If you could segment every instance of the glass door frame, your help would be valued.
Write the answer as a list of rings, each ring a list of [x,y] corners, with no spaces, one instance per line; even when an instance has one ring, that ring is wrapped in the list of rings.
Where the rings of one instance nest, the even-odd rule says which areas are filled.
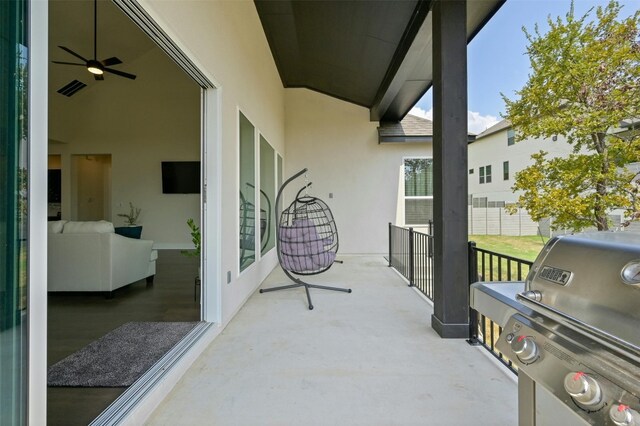
[[[28,158],[29,177],[28,203],[29,207],[28,220],[29,247],[27,256],[28,268],[28,368],[28,424],[46,424],[46,416],[47,300],[47,199],[48,109],[47,105],[48,81],[48,0],[29,0],[28,10],[29,64],[29,135]]]

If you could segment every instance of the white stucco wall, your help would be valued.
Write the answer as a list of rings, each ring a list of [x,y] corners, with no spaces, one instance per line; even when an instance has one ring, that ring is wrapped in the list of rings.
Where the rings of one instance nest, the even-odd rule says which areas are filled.
[[[306,167],[309,171],[309,180],[313,182],[312,194],[326,201],[334,214],[340,237],[340,253],[351,254],[374,253],[382,254],[388,252],[388,222],[403,224],[403,157],[432,157],[432,144],[401,143],[397,144],[378,144],[377,129],[378,123],[369,121],[369,110],[307,89],[286,89],[286,149],[285,178]]]
[[[470,144],[468,148],[468,169],[474,169],[474,173],[468,176],[468,191],[474,198],[487,197],[489,201],[499,201],[514,202],[518,197],[510,190],[514,183],[515,174],[519,171],[532,164],[531,155],[542,150],[548,152],[550,157],[565,156],[572,152],[572,148],[563,136],[558,136],[556,141],[550,139],[529,139],[518,142],[511,146],[507,145],[507,128],[482,138]],[[479,168],[488,165],[492,165],[492,183],[479,184]],[[503,180],[503,161],[509,161],[509,180]]]
[[[189,7],[184,7],[183,2],[142,0],[141,5],[215,84],[219,90],[220,128],[211,130],[219,132],[221,144],[221,236],[221,266],[219,280],[223,283],[221,296],[222,324],[226,324],[278,262],[273,249],[239,275],[238,224],[239,220],[238,147],[238,110],[242,111],[257,129],[280,154],[284,154],[285,134],[284,90],[253,2],[247,1],[199,1],[189,2]],[[231,282],[227,283],[227,271],[231,272]]]

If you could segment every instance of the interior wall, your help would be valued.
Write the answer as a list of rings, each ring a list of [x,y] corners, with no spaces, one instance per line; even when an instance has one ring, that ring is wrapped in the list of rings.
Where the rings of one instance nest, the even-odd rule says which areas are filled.
[[[307,89],[286,89],[286,121],[287,163],[285,169],[285,179],[305,167],[309,169],[309,180],[313,182],[311,193],[324,200],[330,207],[335,217],[340,239],[340,252],[347,254],[385,254],[388,250],[388,223],[403,223],[403,158],[408,157],[432,157],[431,143],[378,144],[377,122],[369,122],[369,110]],[[292,200],[289,193],[285,205]]]
[[[284,154],[285,142],[284,119],[284,90],[253,2],[247,1],[210,1],[190,2],[189,7],[185,7],[179,2],[140,0],[140,4],[147,12],[211,79],[219,90],[221,128],[217,129],[221,142],[221,210],[220,214],[222,247],[221,272],[219,279],[222,284],[221,304],[223,324],[229,320],[277,264],[275,250],[271,250],[255,262],[240,273],[239,262],[239,110],[243,113],[255,127],[279,153]],[[210,209],[211,216],[217,214]],[[228,273],[232,279],[227,281]]]
[[[111,202],[102,219],[113,220],[115,226],[123,226],[125,221],[116,214],[129,211],[129,202],[142,209],[139,222],[143,227],[142,238],[153,240],[157,248],[187,248],[192,246],[186,222],[190,217],[200,221],[200,194],[162,194],[161,161],[200,161],[200,88],[161,51],[155,48],[133,62],[125,61],[127,71],[139,75],[134,81],[107,74],[105,80],[90,85],[69,98],[56,94],[50,100],[49,140],[49,154],[61,154],[62,170],[62,219],[75,219],[72,197],[71,157],[75,155],[110,154],[112,159],[111,180]]]
[[[48,169],[61,169],[62,165],[61,164],[61,156],[59,155],[49,155],[48,158]]]
[[[106,220],[111,221],[111,155],[74,155],[72,158],[72,166],[75,170],[73,174],[77,180],[76,192],[72,194],[72,203],[76,208],[76,214],[73,220],[87,221]]]

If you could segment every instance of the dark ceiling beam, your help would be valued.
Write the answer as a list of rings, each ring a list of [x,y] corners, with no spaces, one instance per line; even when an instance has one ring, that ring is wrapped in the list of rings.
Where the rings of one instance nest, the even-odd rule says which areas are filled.
[[[407,26],[374,100],[374,104],[370,109],[370,121],[379,121],[383,120],[384,113],[396,96],[409,73],[414,69],[419,57],[425,53],[430,56],[432,52],[425,50],[430,47],[431,33],[430,35],[431,25],[424,25],[429,13],[431,1],[427,0],[420,0],[416,6],[411,19]]]
[[[381,85],[374,104],[370,109],[370,121],[400,121],[423,95],[431,88],[433,77],[433,62],[432,58],[433,42],[432,34],[433,30],[432,13],[428,13],[427,17],[423,20],[420,28],[415,34],[410,46],[404,53],[399,64],[393,64],[395,72],[389,82],[386,81]],[[467,43],[470,43],[473,39],[507,0],[477,0],[467,2],[466,14],[467,18]],[[433,2],[426,2],[431,9]],[[399,57],[398,51],[394,61]]]

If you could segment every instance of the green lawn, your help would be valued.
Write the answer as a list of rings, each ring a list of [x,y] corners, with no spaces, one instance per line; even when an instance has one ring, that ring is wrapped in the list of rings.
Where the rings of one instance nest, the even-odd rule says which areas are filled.
[[[510,236],[488,235],[470,235],[468,240],[476,242],[477,247],[518,258],[533,261],[544,246],[541,236],[524,236],[520,237]]]

